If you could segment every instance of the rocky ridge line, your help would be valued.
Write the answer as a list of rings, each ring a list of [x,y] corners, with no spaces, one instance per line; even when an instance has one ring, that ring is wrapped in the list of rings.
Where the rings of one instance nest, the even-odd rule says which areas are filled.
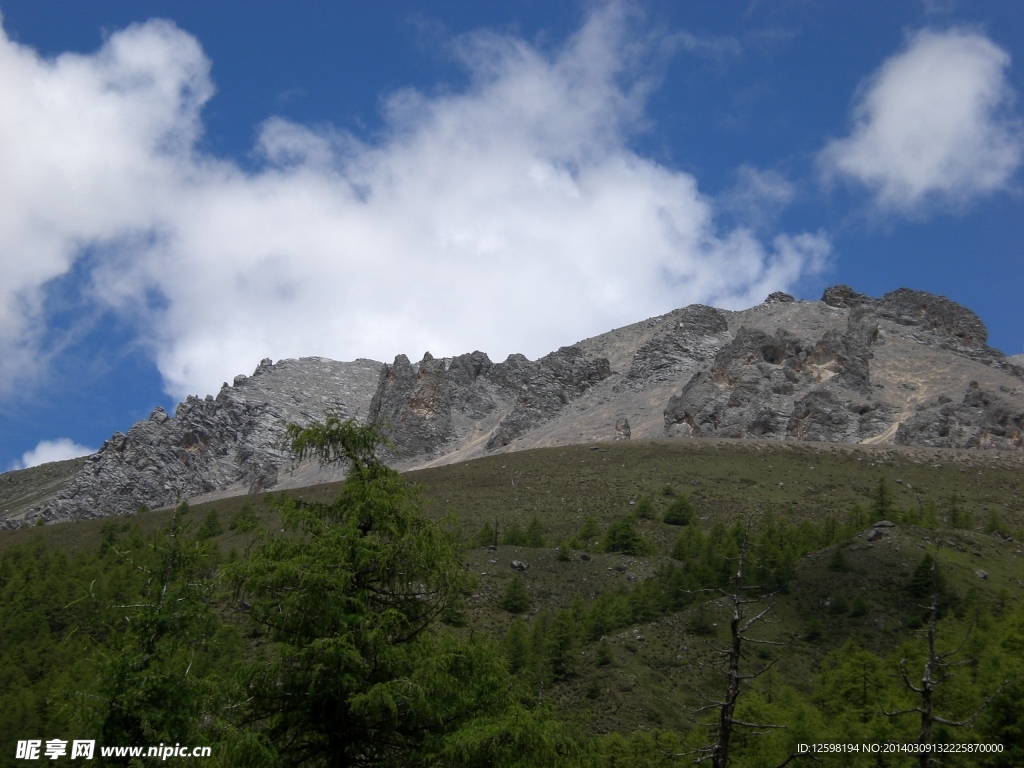
[[[291,460],[281,443],[284,423],[322,419],[329,408],[363,420],[381,364],[366,359],[344,364],[317,357],[296,360],[284,360],[275,365],[264,358],[251,377],[237,376],[230,387],[226,382],[216,397],[201,399],[192,395],[177,407],[174,419],[158,406],[146,421],[137,422],[125,433],[115,433],[52,499],[29,510],[23,517],[0,519],[0,527],[11,528],[38,520],[57,521],[134,513],[142,504],[153,509],[205,493],[235,487],[239,493],[253,493],[276,486],[279,468]]]
[[[273,487],[290,458],[279,443],[284,422],[307,423],[334,409],[358,419],[383,420],[395,449],[391,459],[402,469],[448,463],[496,452],[580,442],[661,437],[715,437],[1018,450],[1024,447],[1024,363],[988,346],[985,326],[973,312],[943,297],[901,288],[877,299],[834,285],[817,302],[797,301],[783,292],[770,295],[763,304],[738,312],[693,305],[562,348],[533,362],[518,354],[496,364],[482,351],[439,360],[427,353],[417,364],[400,354],[390,365],[364,360],[344,364],[319,358],[261,363],[252,377],[239,376],[214,398],[188,398],[171,418],[159,408],[124,434],[115,434],[58,495],[18,519],[0,520],[7,528],[41,517],[49,521],[133,512],[142,503],[154,508],[210,491],[252,492]]]

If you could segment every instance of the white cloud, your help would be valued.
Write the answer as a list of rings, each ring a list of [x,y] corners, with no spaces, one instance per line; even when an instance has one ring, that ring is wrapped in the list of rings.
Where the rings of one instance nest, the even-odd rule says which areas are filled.
[[[855,179],[873,190],[879,206],[910,213],[930,203],[961,204],[972,198],[1005,188],[1022,160],[1022,125],[1007,114],[1015,96],[1005,77],[1011,57],[982,34],[961,28],[942,32],[924,30],[911,37],[905,49],[885,62],[866,84],[854,111],[854,125],[849,137],[831,141],[819,157],[826,172]]]
[[[481,34],[462,39],[459,49],[473,77],[465,91],[432,97],[409,89],[387,99],[385,135],[374,143],[273,118],[263,125],[257,148],[266,164],[253,173],[199,151],[200,109],[213,92],[208,63],[196,40],[167,22],[151,22],[112,34],[98,54],[45,59],[3,37],[0,41],[0,265],[11,277],[0,288],[0,353],[39,349],[33,330],[45,319],[44,286],[88,253],[89,296],[98,310],[115,310],[137,323],[173,396],[210,391],[264,357],[311,355],[388,359],[396,353],[448,355],[480,348],[497,358],[518,351],[536,357],[562,344],[692,302],[747,306],[822,267],[830,246],[824,234],[779,235],[766,245],[745,227],[726,231],[716,225],[714,205],[699,191],[695,178],[632,152],[627,140],[644,119],[645,73],[631,69],[629,26],[617,5],[595,13],[559,51],[548,55],[515,38]]]
[[[15,462],[10,469],[16,470],[34,467],[45,463],[61,461],[88,455],[95,453],[96,449],[86,447],[78,444],[68,438],[59,438],[55,440],[43,440],[33,449],[24,453],[19,461]]]
[[[725,210],[735,213],[751,226],[763,229],[773,224],[775,219],[792,201],[796,194],[796,188],[780,173],[771,169],[759,169],[749,165],[741,165],[736,172],[736,183],[719,197],[718,204]]]

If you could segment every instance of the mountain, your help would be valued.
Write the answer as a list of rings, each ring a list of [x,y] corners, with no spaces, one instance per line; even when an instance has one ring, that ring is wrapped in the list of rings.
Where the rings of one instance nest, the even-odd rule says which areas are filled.
[[[69,462],[67,483],[47,498],[24,491],[25,482],[0,481],[0,527],[14,527],[39,520],[58,521],[134,512],[139,506],[162,507],[183,499],[205,499],[310,484],[336,478],[310,466],[293,466],[281,442],[285,422],[309,423],[332,409],[358,420],[379,419],[388,424],[395,466],[404,470],[446,464],[493,453],[564,444],[650,438],[720,438],[874,444],[1019,451],[1024,447],[1024,361],[987,346],[987,330],[975,313],[943,297],[903,288],[874,299],[842,285],[827,289],[820,301],[797,301],[785,293],[773,293],[761,305],[735,312],[695,304],[561,348],[533,362],[518,354],[496,364],[480,351],[441,360],[426,354],[417,364],[400,354],[390,365],[368,360],[337,362],[319,358],[262,362],[251,377],[238,376],[215,397],[189,397],[171,417],[158,407],[149,419],[111,437],[96,454],[79,464]],[[15,499],[4,488],[23,488]]]

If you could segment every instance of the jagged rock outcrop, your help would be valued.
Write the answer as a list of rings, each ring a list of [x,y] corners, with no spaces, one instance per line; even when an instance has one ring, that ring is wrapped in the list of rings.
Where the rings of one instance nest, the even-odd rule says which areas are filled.
[[[678,380],[689,375],[701,364],[711,358],[728,339],[728,325],[725,311],[702,305],[692,305],[680,311],[667,331],[656,336],[639,348],[633,357],[631,365],[621,386],[636,389],[655,383]]]
[[[387,426],[388,435],[400,457],[434,452],[453,436],[451,390],[446,375],[444,360],[435,360],[428,351],[415,369],[405,355],[398,355],[391,365],[384,365],[381,369],[378,385],[369,409],[369,420],[384,422]]]
[[[871,345],[877,338],[878,328],[866,322],[859,313],[851,316],[844,331],[830,330],[817,339],[803,337],[783,328],[772,334],[745,326],[740,328],[734,339],[719,351],[707,369],[694,375],[678,395],[672,396],[665,410],[665,425],[668,435],[683,436],[818,440],[853,442],[883,431],[888,424],[886,410],[870,400],[869,362]]]
[[[1002,357],[1002,353],[987,347],[987,329],[974,312],[944,297],[904,288],[886,294],[870,305],[876,316],[889,319],[899,324],[918,328],[936,333],[959,347],[975,350],[984,350]]]
[[[459,415],[469,420],[483,419],[500,407],[508,411],[488,439],[488,448],[506,445],[520,435],[554,417],[566,404],[611,374],[607,360],[588,360],[577,347],[564,347],[536,361],[531,361],[521,354],[510,355],[503,363],[494,364],[480,351],[453,358],[448,362],[434,359],[428,352],[415,369],[404,355],[398,355],[393,364],[382,367],[378,389],[369,408],[369,418],[383,421],[398,458],[407,459],[420,455],[436,455],[457,435],[452,415]]]
[[[1018,449],[1024,448],[1024,412],[1019,403],[1014,403],[1005,393],[988,391],[980,387],[976,381],[971,381],[961,401],[957,402],[946,396],[940,396],[934,404],[922,404],[920,411],[901,424],[895,435],[895,443],[901,445],[923,445],[933,447],[952,447]]]
[[[514,356],[492,369],[492,379],[506,391],[517,394],[512,412],[502,420],[486,444],[489,449],[507,445],[516,438],[551,419],[569,403],[612,374],[607,358],[588,360],[578,346],[563,347],[533,363],[520,356]]]
[[[344,364],[318,358],[261,363],[252,377],[238,376],[215,397],[186,399],[172,417],[159,409],[123,434],[115,434],[58,493],[39,503],[44,494],[18,493],[17,510],[0,488],[1,526],[20,525],[39,517],[52,520],[130,513],[142,503],[154,508],[210,491],[244,493],[275,487],[291,458],[279,443],[284,422],[307,423],[334,409],[360,420],[383,420],[396,450],[390,459],[403,470],[506,451],[578,442],[673,437],[715,437],[834,442],[866,442],[951,448],[1024,449],[1024,357],[1008,357],[987,346],[987,329],[973,312],[943,297],[901,288],[876,299],[839,284],[826,289],[820,301],[798,301],[786,293],[773,293],[761,304],[739,312],[692,305],[584,340],[533,361],[515,354],[496,364],[480,350],[444,360],[426,354],[417,364],[400,354],[390,365],[364,360]],[[287,483],[305,482],[302,467],[288,470]]]
[[[265,358],[251,377],[237,376],[232,386],[225,384],[216,397],[190,397],[176,409],[174,419],[158,406],[146,421],[137,422],[125,433],[115,433],[84,465],[61,492],[20,519],[0,521],[6,527],[39,519],[62,520],[134,513],[141,505],[153,508],[174,504],[179,500],[234,486],[242,493],[265,490],[277,484],[278,469],[292,458],[281,443],[285,422],[303,423],[322,418],[328,410],[364,419],[377,381],[380,364],[366,359],[344,364],[317,357],[283,361],[275,365]]]
[[[848,285],[840,284],[825,289],[821,300],[826,304],[833,307],[851,309],[862,304],[874,302],[872,298],[864,294],[856,292]]]

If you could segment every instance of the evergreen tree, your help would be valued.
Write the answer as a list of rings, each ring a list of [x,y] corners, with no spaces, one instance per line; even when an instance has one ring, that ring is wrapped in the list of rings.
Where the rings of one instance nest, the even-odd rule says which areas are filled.
[[[588,516],[583,522],[576,538],[580,549],[588,549],[601,535],[600,527],[596,519],[592,516]]]
[[[485,548],[491,546],[496,546],[499,544],[497,522],[493,523],[488,523],[484,522],[473,538],[473,544],[478,547]]]
[[[827,566],[829,570],[837,572],[845,572],[850,570],[848,563],[842,550],[841,546],[836,546],[834,549]]]
[[[528,538],[526,533],[518,522],[514,522],[507,530],[501,541],[502,545],[509,546],[517,546],[521,547],[530,546]]]
[[[542,524],[535,515],[531,520],[525,532],[525,546],[537,548],[542,548],[546,546],[544,535],[544,530]]]
[[[873,496],[872,509],[873,523],[891,517],[894,511],[894,505],[892,494],[887,485],[884,478],[880,478],[878,485]]]
[[[324,463],[347,463],[349,471],[339,497],[331,504],[285,501],[279,511],[298,535],[266,538],[247,559],[232,566],[228,574],[238,599],[247,605],[253,628],[266,634],[268,642],[246,670],[244,685],[248,695],[240,725],[256,726],[260,750],[239,748],[231,763],[349,766],[418,764],[423,753],[442,748],[446,738],[473,718],[498,715],[507,704],[507,668],[492,639],[474,633],[464,639],[439,631],[436,619],[457,599],[464,580],[461,558],[453,540],[420,512],[416,497],[403,478],[376,458],[383,439],[378,425],[360,426],[331,414],[325,423],[287,429],[297,457],[314,456]]]
[[[509,663],[510,671],[514,674],[518,673],[530,666],[531,658],[529,635],[524,621],[517,618],[511,622],[502,641],[502,649]]]
[[[646,495],[642,495],[636,504],[635,513],[638,519],[645,520],[651,520],[655,518],[654,510],[654,506],[650,497]]]
[[[664,516],[664,521],[666,524],[682,526],[689,525],[694,515],[694,510],[691,502],[684,496],[680,496],[675,498],[669,506]]]
[[[1005,679],[997,691],[989,696],[973,714],[959,722],[937,714],[937,691],[951,677],[950,668],[962,666],[968,662],[955,660],[964,648],[967,637],[954,649],[944,652],[939,651],[938,624],[940,617],[940,598],[943,590],[937,558],[927,554],[918,571],[927,563],[930,586],[930,598],[927,617],[927,626],[923,633],[927,643],[927,651],[919,684],[915,685],[908,672],[909,658],[900,659],[899,667],[904,686],[918,697],[918,704],[912,708],[886,713],[890,718],[916,712],[920,717],[920,726],[917,742],[919,746],[918,759],[920,768],[928,768],[938,763],[930,748],[935,738],[934,727],[938,725],[954,728],[969,727],[1011,681]]]
[[[558,613],[552,622],[547,634],[547,645],[546,649],[552,677],[556,680],[560,680],[571,674],[575,667],[575,653],[578,635],[576,623],[570,611],[564,610]]]
[[[208,605],[211,587],[203,561],[204,549],[186,535],[187,529],[181,518],[190,511],[185,503],[178,505],[169,526],[146,543],[137,536],[125,543],[109,528],[104,542],[108,555],[121,571],[121,589],[109,583],[93,635],[99,640],[95,659],[100,684],[78,715],[104,745],[144,744],[180,740],[196,736],[209,691],[195,674],[191,674],[197,652],[201,652],[215,635],[219,621]]]
[[[531,609],[531,600],[521,577],[514,576],[510,581],[504,592],[500,602],[500,606],[510,613],[517,614],[523,613]]]
[[[216,509],[211,509],[197,532],[197,537],[202,540],[216,537],[223,533],[223,529]]]
[[[636,555],[648,554],[648,547],[634,527],[631,519],[627,517],[612,524],[606,533],[603,547],[606,552]]]

